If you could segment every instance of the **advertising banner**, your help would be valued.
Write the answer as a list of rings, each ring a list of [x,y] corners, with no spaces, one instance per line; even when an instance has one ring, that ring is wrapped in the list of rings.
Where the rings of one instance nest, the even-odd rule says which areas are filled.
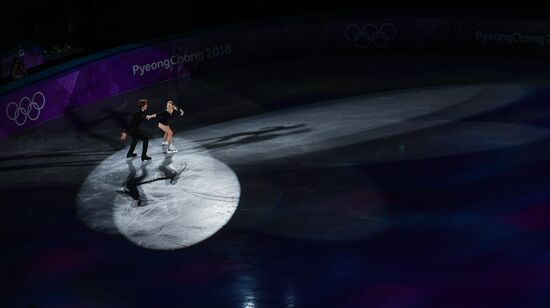
[[[488,18],[458,18],[453,24],[456,45],[458,49],[480,52],[488,52],[508,54],[533,55],[544,55],[550,53],[550,22],[541,20],[528,20]]]

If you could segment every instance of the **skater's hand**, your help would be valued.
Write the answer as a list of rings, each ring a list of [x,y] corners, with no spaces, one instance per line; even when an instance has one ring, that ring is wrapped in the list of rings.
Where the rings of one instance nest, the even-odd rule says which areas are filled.
[[[181,108],[180,111],[180,116],[183,116],[184,112]]]
[[[122,134],[121,132],[121,138],[120,136],[121,141],[123,141],[127,138],[127,134],[123,132]]]

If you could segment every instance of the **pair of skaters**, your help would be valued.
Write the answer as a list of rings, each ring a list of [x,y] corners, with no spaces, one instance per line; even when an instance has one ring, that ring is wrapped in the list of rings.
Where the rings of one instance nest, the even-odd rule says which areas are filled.
[[[173,111],[178,111],[180,116],[183,116],[184,111],[176,106],[171,100],[166,103],[166,109],[156,114],[146,115],[145,112],[149,102],[145,99],[141,99],[137,101],[138,110],[133,115],[129,126],[122,133],[120,138],[123,142],[129,134],[133,138],[127,156],[128,158],[137,156],[134,152],[138,140],[142,140],[143,144],[141,159],[144,161],[152,159],[147,154],[148,142],[150,137],[147,133],[138,128],[141,122],[155,118],[159,119],[158,127],[162,130],[164,134],[162,146],[167,146],[167,153],[175,153],[177,151],[172,142],[173,132],[169,126],[169,121],[173,116]]]

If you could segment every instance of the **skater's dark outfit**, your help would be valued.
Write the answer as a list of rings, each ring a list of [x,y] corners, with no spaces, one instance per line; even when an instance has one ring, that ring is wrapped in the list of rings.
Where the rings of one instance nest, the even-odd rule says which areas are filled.
[[[168,146],[167,153],[174,153],[178,150],[173,146],[172,141],[173,132],[169,126],[169,121],[175,116],[173,111],[178,111],[179,115],[183,117],[184,111],[176,106],[171,100],[166,103],[166,109],[149,117],[153,117],[158,118],[158,126],[164,133],[162,146]]]
[[[163,111],[156,114],[156,116],[158,119],[159,123],[163,124],[164,125],[169,126],[169,120],[176,116],[174,113],[170,114],[167,110],[163,110]]]
[[[137,144],[138,140],[142,140],[143,144],[142,152],[141,156],[142,160],[151,159],[147,155],[148,144],[150,136],[145,132],[138,128],[142,121],[147,121],[145,112],[140,109],[133,114],[129,127],[124,132],[132,136],[132,141],[126,157],[132,157],[137,156],[133,153]]]

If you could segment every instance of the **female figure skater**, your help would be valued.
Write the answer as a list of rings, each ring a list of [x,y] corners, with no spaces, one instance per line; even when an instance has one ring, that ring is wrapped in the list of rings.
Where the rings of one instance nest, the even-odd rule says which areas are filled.
[[[180,116],[183,116],[184,112],[182,109],[177,107],[172,101],[168,101],[166,105],[166,109],[159,113],[149,116],[149,118],[158,117],[159,122],[158,126],[164,133],[163,141],[162,146],[168,146],[167,153],[174,153],[178,151],[173,145],[172,140],[173,132],[169,126],[169,121],[173,116],[174,110],[179,111]]]

